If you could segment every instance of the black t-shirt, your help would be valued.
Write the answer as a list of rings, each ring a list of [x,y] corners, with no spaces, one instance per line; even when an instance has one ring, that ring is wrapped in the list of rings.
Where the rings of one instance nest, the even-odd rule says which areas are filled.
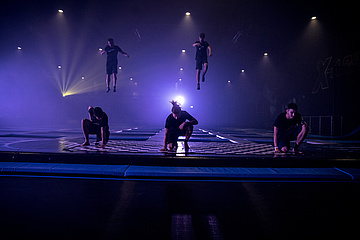
[[[118,52],[122,52],[121,48],[120,47],[115,45],[111,47],[108,44],[105,48],[105,50],[107,53],[107,62],[116,63],[117,63],[118,59],[117,61],[117,56]]]
[[[196,48],[196,55],[195,60],[204,60],[202,59],[206,60],[207,58],[207,48],[209,47],[209,43],[205,41],[199,42],[201,41],[197,41],[194,43],[200,43],[200,46],[195,46]]]
[[[280,113],[276,119],[275,118],[274,126],[279,128],[280,131],[285,132],[289,131],[300,125],[301,125],[302,119],[302,118],[301,114],[297,113],[295,113],[295,115],[293,119],[287,119],[286,117],[286,113]]]
[[[187,120],[191,121],[196,119],[195,118],[189,114],[189,113],[185,111],[181,111],[181,116],[177,119],[174,118],[172,113],[167,117],[166,121],[165,128],[169,129],[172,128],[179,129],[179,126]]]

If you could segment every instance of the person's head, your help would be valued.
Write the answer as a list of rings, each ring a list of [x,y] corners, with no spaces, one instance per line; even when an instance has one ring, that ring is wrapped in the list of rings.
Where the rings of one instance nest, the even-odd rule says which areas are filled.
[[[108,44],[111,48],[114,44],[114,42],[113,38],[109,38],[108,40]]]
[[[289,119],[293,119],[298,110],[298,106],[294,103],[291,103],[287,105],[286,114],[286,118]]]
[[[177,102],[173,100],[171,102],[172,106],[173,104],[172,110],[172,114],[175,119],[176,119],[180,118],[181,114],[181,108]]]
[[[94,110],[94,116],[98,119],[102,119],[103,115],[103,111],[100,107],[96,107]]]
[[[204,33],[200,33],[199,38],[200,41],[203,41],[205,38],[205,34]]]

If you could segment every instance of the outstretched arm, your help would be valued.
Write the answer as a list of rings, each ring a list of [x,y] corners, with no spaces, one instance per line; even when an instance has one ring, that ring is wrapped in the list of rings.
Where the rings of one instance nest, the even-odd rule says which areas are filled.
[[[130,57],[126,52],[122,51],[121,52],[122,54],[128,58]]]
[[[196,46],[200,47],[202,45],[198,42],[196,42],[191,46],[196,47]]]

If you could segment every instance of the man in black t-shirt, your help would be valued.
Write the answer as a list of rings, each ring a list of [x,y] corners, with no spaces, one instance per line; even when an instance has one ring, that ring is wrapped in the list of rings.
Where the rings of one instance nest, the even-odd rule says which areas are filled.
[[[299,145],[303,142],[308,132],[308,126],[303,120],[301,114],[297,113],[298,107],[295,103],[290,103],[287,107],[286,112],[279,114],[274,123],[274,141],[275,153],[285,152],[283,153],[289,152],[290,146],[290,141],[297,140],[293,149],[294,152],[298,152]]]
[[[116,85],[118,69],[118,62],[117,55],[119,52],[126,56],[129,59],[129,55],[123,51],[121,49],[119,46],[114,45],[114,40],[110,37],[108,40],[108,45],[102,50],[101,55],[103,55],[106,51],[107,55],[106,72],[107,75],[106,80],[107,88],[107,92],[111,91],[110,90],[110,78],[112,74],[113,76],[113,82],[114,92],[116,92]]]
[[[179,136],[185,136],[184,145],[185,151],[189,151],[188,141],[192,134],[193,130],[193,125],[197,125],[198,121],[186,111],[182,111],[179,105],[174,101],[170,102],[173,104],[172,113],[167,117],[165,125],[165,130],[163,150],[162,148],[161,151],[167,151],[169,146],[170,151],[176,151],[177,147],[177,141]]]
[[[99,107],[94,108],[91,106],[89,106],[88,111],[89,115],[89,119],[83,119],[81,123],[85,141],[81,146],[89,146],[90,144],[89,138],[89,134],[96,134],[97,136],[97,142],[101,141],[100,147],[105,148],[107,141],[108,143],[110,133],[109,128],[108,121],[108,117],[106,113],[102,111],[103,110]]]
[[[205,38],[205,34],[201,33],[199,37],[199,41],[196,41],[193,45],[196,49],[196,58],[195,56],[196,63],[196,67],[197,73],[196,77],[197,83],[197,90],[200,90],[200,73],[202,69],[203,65],[204,67],[202,76],[202,80],[204,83],[205,79],[205,75],[208,69],[207,51],[208,49],[208,51],[209,56],[212,56],[212,51],[210,46],[209,43],[204,40]]]

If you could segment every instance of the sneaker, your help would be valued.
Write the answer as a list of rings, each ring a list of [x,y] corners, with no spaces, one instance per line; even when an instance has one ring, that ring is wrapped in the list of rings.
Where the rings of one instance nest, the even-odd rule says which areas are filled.
[[[197,90],[200,90],[200,83],[198,83],[197,86]]]
[[[107,92],[106,90],[107,94],[110,90],[109,86],[108,88],[107,86]]]
[[[114,86],[113,92],[116,92],[116,87]]]

